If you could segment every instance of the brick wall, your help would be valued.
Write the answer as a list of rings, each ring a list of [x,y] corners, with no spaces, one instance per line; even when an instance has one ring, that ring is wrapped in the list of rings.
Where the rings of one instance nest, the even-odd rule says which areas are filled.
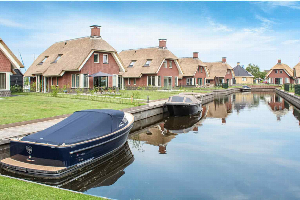
[[[10,90],[6,90],[4,91],[0,91],[0,97],[6,97],[11,96],[11,91]]]
[[[283,78],[283,84],[287,82],[286,81],[285,78],[289,78],[290,79],[290,83],[294,83],[293,77],[292,79],[282,68],[282,73],[280,73],[280,68],[279,70],[278,68],[277,73],[275,73],[275,70],[271,70],[273,71],[269,74],[268,78],[272,78],[272,83],[275,84],[275,78]]]
[[[8,58],[6,57],[2,51],[0,51],[0,72],[11,72],[11,64]]]

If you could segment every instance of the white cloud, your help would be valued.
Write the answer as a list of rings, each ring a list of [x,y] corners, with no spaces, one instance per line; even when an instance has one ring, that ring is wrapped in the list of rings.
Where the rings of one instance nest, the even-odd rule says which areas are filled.
[[[10,27],[23,28],[27,27],[23,24],[21,24],[19,23],[8,19],[0,18],[0,25]]]
[[[300,4],[298,2],[288,1],[270,1],[266,2],[253,2],[253,4],[255,4],[259,6],[261,10],[262,10],[267,13],[269,13],[276,9],[283,7],[291,9],[294,9],[299,10],[300,8]]]
[[[284,45],[288,45],[295,44],[300,42],[300,40],[287,40],[281,43]]]

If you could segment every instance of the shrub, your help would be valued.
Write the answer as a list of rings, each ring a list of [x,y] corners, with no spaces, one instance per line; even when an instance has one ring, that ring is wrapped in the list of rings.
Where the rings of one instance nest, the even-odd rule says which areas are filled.
[[[51,87],[51,96],[53,97],[57,97],[59,90],[59,88],[53,85]]]
[[[18,93],[23,92],[22,89],[22,87],[18,85],[15,85],[10,87],[11,93]]]

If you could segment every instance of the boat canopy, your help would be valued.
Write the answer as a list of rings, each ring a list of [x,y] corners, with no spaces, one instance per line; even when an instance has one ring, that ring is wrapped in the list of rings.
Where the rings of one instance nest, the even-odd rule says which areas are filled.
[[[191,95],[176,95],[174,96],[173,96],[168,99],[168,103],[181,103],[196,104],[200,102],[195,96]]]
[[[125,125],[123,121],[124,116],[124,112],[116,110],[105,109],[99,110],[88,110],[78,111],[74,113],[69,117],[65,119],[57,124],[49,128],[34,134],[25,137],[20,141],[25,141],[55,145],[72,144],[81,142],[100,137],[111,133],[116,131],[121,128],[120,125]]]

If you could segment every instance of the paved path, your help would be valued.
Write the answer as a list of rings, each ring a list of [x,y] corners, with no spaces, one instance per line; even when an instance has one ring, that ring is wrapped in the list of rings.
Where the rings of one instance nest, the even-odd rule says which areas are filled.
[[[8,143],[9,139],[16,137],[19,137],[31,134],[45,129],[56,124],[66,118],[60,118],[58,119],[50,120],[48,121],[40,122],[24,125],[12,127],[8,128],[0,129],[0,144],[3,144]]]

